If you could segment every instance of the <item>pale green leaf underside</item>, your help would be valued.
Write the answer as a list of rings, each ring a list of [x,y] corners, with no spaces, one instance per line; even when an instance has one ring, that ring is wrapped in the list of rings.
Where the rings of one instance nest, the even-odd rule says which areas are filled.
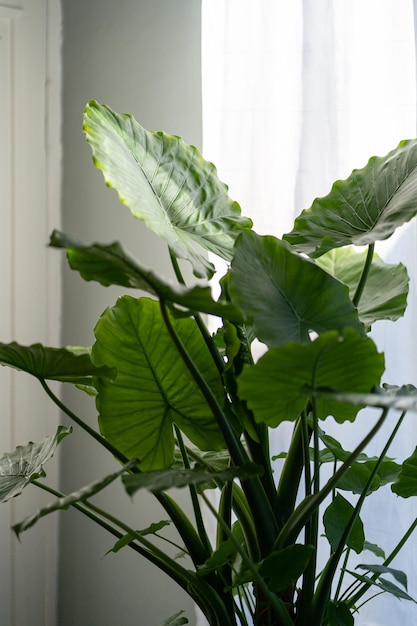
[[[366,245],[389,238],[399,226],[411,219],[417,213],[417,140],[402,141],[398,147],[383,157],[372,157],[364,168],[354,170],[348,179],[335,182],[329,194],[314,201],[310,209],[304,210],[295,221],[293,230],[283,237],[298,250],[317,257],[334,248],[351,244]]]
[[[204,450],[222,449],[224,442],[209,408],[188,369],[180,357],[163,322],[158,302],[146,298],[136,299],[125,295],[118,300],[115,306],[106,310],[98,321],[95,331],[96,341],[92,350],[93,361],[98,365],[106,364],[118,370],[115,381],[101,380],[97,383],[98,392],[97,401],[100,428],[103,435],[128,458],[138,458],[144,471],[168,468],[173,462],[174,441],[173,422],[177,425],[195,445]],[[223,389],[220,377],[194,320],[190,319],[172,319],[172,323],[189,353],[220,403],[223,403]]]
[[[258,338],[269,346],[277,346],[289,341],[308,341],[311,329],[319,333],[331,329],[340,329],[350,326],[359,332],[363,331],[356,309],[350,299],[347,287],[324,271],[316,264],[293,251],[288,244],[270,236],[262,237],[251,231],[243,233],[237,241],[230,276],[229,291],[232,301],[253,324]]]
[[[374,254],[372,263],[365,287],[358,305],[359,319],[368,327],[378,320],[389,320],[394,321],[402,317],[406,309],[409,281],[407,270],[401,263],[396,265],[386,264],[378,255]],[[362,273],[366,257],[366,252],[358,253],[351,247],[340,249],[335,249],[320,257],[317,262],[324,269],[348,286],[351,298],[353,298]]]
[[[25,346],[13,342],[9,344],[0,343],[0,364],[15,368],[30,374],[40,379],[53,380],[81,385],[91,386],[94,376],[111,377],[116,373],[106,366],[96,367],[92,362],[88,348],[75,347],[57,348],[46,347],[41,344],[34,344],[30,346]]]
[[[219,181],[214,165],[205,161],[195,147],[187,144],[179,137],[145,130],[131,115],[116,113],[106,106],[91,100],[86,107],[84,117],[84,129],[87,141],[92,148],[95,165],[103,172],[107,185],[116,190],[122,203],[129,207],[135,217],[144,221],[149,228],[166,241],[176,256],[190,261],[197,276],[209,276],[213,274],[213,265],[208,262],[205,251],[209,250],[227,260],[231,259],[234,240],[242,228],[251,228],[252,221],[241,216],[239,205],[228,197],[228,187]]]
[[[43,466],[53,455],[57,446],[64,437],[72,432],[71,428],[59,426],[55,434],[47,437],[40,443],[29,442],[26,446],[19,446],[12,452],[3,454],[0,458],[0,502],[4,502],[15,496],[19,495],[26,486],[34,479],[41,475],[44,475]]]

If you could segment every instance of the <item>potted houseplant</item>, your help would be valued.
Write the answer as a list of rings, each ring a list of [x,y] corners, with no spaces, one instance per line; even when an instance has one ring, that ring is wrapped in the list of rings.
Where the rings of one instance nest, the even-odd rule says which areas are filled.
[[[113,550],[131,549],[167,574],[196,601],[211,626],[351,626],[359,607],[375,589],[413,602],[406,589],[406,575],[390,565],[417,525],[416,519],[389,555],[365,539],[361,515],[362,504],[379,488],[403,497],[416,496],[417,454],[393,461],[388,450],[408,411],[416,409],[416,390],[409,384],[399,388],[383,383],[384,358],[368,334],[375,320],[401,318],[406,308],[408,277],[404,265],[387,265],[374,252],[375,241],[386,238],[417,213],[417,141],[405,141],[385,157],[373,157],[362,170],[355,170],[347,180],[336,182],[327,196],[318,199],[296,219],[293,230],[281,239],[257,234],[219,180],[214,166],[178,137],[146,131],[133,118],[92,101],[85,108],[84,129],[96,166],[132,213],[167,243],[178,284],[167,282],[124,251],[120,244],[80,243],[57,231],[51,235],[51,246],[65,249],[70,266],[86,280],[148,292],[146,297],[123,296],[98,319],[92,348],[52,348],[41,345],[0,344],[0,363],[35,375],[51,399],[115,458],[115,473],[68,495],[45,483],[44,465],[72,429],[61,427],[41,443],[30,443],[0,457],[0,495],[4,502],[32,484],[57,496],[53,502],[13,528],[18,535],[49,513],[72,506],[117,538]],[[120,476],[130,496],[146,488],[160,501],[189,560],[185,564],[159,545],[167,520],[138,531],[94,503],[94,495]],[[71,383],[96,397],[99,429],[94,430],[59,399],[49,385],[49,380]],[[351,452],[325,431],[328,415],[341,425],[355,421],[362,438]],[[294,431],[277,470],[271,458],[269,431],[291,421]],[[214,299],[209,283],[215,271],[206,252],[217,254],[231,265],[220,281],[221,296]],[[171,486],[188,488],[194,516],[190,519],[168,493]],[[365,450],[383,424],[388,425],[386,443],[377,457],[369,457]],[[209,537],[201,508],[202,501],[217,522],[217,537]],[[200,281],[188,288],[179,266],[186,259]],[[373,556],[354,570],[349,564],[349,556],[365,551]],[[255,363],[251,349],[255,337],[265,346],[265,353]],[[189,623],[180,610],[163,623],[172,626]],[[212,335],[206,326],[206,315],[218,317],[219,329]],[[372,407],[372,419],[361,420],[364,407]],[[355,251],[354,245],[366,246],[366,251]],[[325,538],[319,538],[321,519]]]

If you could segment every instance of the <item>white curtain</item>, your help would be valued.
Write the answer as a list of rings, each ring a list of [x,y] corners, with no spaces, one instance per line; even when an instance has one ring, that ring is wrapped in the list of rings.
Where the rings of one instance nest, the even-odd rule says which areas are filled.
[[[241,204],[243,213],[253,218],[256,232],[280,236],[291,229],[294,218],[301,210],[310,206],[314,198],[327,194],[334,180],[347,177],[353,169],[363,167],[371,155],[385,155],[402,139],[416,137],[416,93],[414,16],[412,0],[202,0],[203,154],[217,165],[221,179],[229,185],[231,197]],[[387,262],[402,261],[408,268],[411,278],[408,312],[404,319],[395,323],[376,323],[374,338],[385,353],[388,365],[384,380],[392,384],[417,383],[416,277],[417,273],[417,232],[415,221],[400,230],[392,240],[376,248]],[[398,501],[382,489],[378,502],[364,512],[367,540],[384,546],[388,553],[417,514],[416,500]],[[384,595],[364,607],[356,621],[357,626],[410,626],[417,623],[416,605]],[[417,538],[392,565],[409,573],[409,593],[417,597]],[[417,443],[417,416],[411,415],[390,455],[402,457],[412,453]],[[348,448],[352,430],[348,427],[342,443]],[[377,452],[383,441],[381,436],[371,453]],[[276,441],[277,451],[281,450],[280,442]]]

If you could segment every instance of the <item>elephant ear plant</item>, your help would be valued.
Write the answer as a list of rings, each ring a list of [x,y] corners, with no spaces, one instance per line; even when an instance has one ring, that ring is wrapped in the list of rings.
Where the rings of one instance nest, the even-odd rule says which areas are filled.
[[[387,265],[374,252],[375,241],[385,239],[417,213],[417,141],[405,141],[385,157],[374,157],[346,180],[336,182],[327,196],[318,199],[296,219],[293,230],[282,238],[258,235],[219,179],[214,166],[178,137],[145,130],[133,118],[92,101],[85,108],[84,129],[96,166],[132,214],[167,243],[177,282],[172,284],[145,267],[118,244],[80,243],[57,231],[51,235],[51,246],[65,249],[70,267],[87,280],[147,292],[145,297],[124,296],[103,312],[95,327],[95,344],[90,348],[52,348],[39,345],[0,344],[0,362],[35,376],[53,401],[115,459],[114,473],[71,494],[63,494],[45,483],[44,465],[71,429],[61,427],[39,444],[30,443],[2,456],[0,463],[0,493],[4,502],[30,484],[52,493],[56,500],[13,528],[17,535],[51,512],[72,506],[117,538],[111,550],[133,550],[164,572],[192,597],[212,626],[352,626],[362,603],[384,591],[409,602],[406,575],[390,565],[417,525],[415,520],[388,555],[366,535],[361,518],[362,507],[380,489],[396,498],[417,496],[417,449],[409,458],[393,460],[388,450],[408,411],[417,409],[417,393],[413,386],[394,387],[381,380],[385,360],[368,334],[376,320],[396,320],[404,314],[409,281],[404,265]],[[133,527],[93,502],[95,494],[120,477],[128,494],[138,501],[141,488],[151,491],[160,504],[164,519],[143,530]],[[93,430],[52,392],[50,380],[72,384],[96,397],[98,428]],[[342,437],[345,422],[355,422],[360,443],[350,452],[325,430],[329,415]],[[215,275],[208,251],[227,261],[229,270],[220,280],[221,296],[214,299],[209,281]],[[270,448],[269,433],[292,421],[292,435],[284,452]],[[168,524],[176,529],[186,561],[160,543]],[[174,486],[188,489],[192,514],[188,516],[168,493]],[[383,425],[387,435],[384,447],[372,458],[364,451]],[[163,624],[174,626],[189,623],[180,606]],[[187,287],[179,265],[188,261],[198,281]],[[264,355],[255,362],[251,349],[256,337],[265,347]],[[207,513],[217,522],[217,536],[211,538],[206,529]],[[219,328],[213,335],[206,326],[208,315],[217,318]]]

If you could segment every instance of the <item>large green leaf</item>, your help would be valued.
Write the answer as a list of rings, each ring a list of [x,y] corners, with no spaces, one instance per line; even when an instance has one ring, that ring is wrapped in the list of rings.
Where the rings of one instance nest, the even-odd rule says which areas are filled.
[[[197,276],[211,276],[215,270],[200,247],[211,251],[227,260],[231,259],[234,240],[242,228],[251,228],[252,221],[241,216],[239,205],[228,197],[228,187],[219,181],[214,165],[205,161],[195,147],[186,144],[180,137],[168,135],[162,132],[149,132],[139,125],[131,115],[116,113],[106,106],[91,100],[85,108],[84,127],[86,138],[92,149],[95,166],[102,170],[108,186],[116,190],[122,203],[128,206],[135,217],[144,221],[149,228],[166,241],[175,255],[190,261]]]
[[[0,457],[0,502],[4,502],[20,494],[23,490],[32,480],[45,475],[43,466],[53,455],[57,446],[63,438],[72,432],[71,428],[59,426],[55,434],[47,437],[40,443],[29,442],[26,446],[18,446],[13,452],[4,454]]]
[[[409,281],[407,270],[402,264],[393,265],[385,264],[378,255],[374,254],[367,281],[358,306],[359,318],[368,327],[376,321],[385,319],[395,321],[403,315],[406,310]],[[340,249],[335,249],[320,257],[318,264],[349,287],[350,296],[353,298],[361,276],[366,257],[366,252],[358,253],[351,247]]]
[[[198,285],[191,288],[187,288],[181,285],[173,286],[163,281],[151,271],[140,266],[138,262],[126,252],[118,242],[106,245],[96,243],[89,246],[81,244],[63,234],[58,231],[54,231],[51,236],[50,243],[51,247],[66,248],[67,257],[71,268],[78,271],[86,281],[94,280],[104,286],[117,285],[129,288],[141,289],[166,301],[178,304],[188,309],[228,318],[236,322],[243,321],[240,313],[229,303],[224,300],[214,301],[211,295],[211,290],[209,286],[204,287]]]
[[[318,332],[333,329],[341,329],[349,326],[361,332],[362,326],[358,318],[357,312],[349,297],[348,288],[308,259],[292,251],[289,245],[271,236],[262,237],[251,231],[242,234],[237,241],[230,277],[229,292],[232,301],[253,324],[259,339],[270,346],[276,346],[288,341],[307,341],[311,330]]]
[[[348,179],[335,182],[329,194],[314,201],[310,209],[305,210],[295,221],[293,230],[283,237],[298,250],[317,257],[334,248],[351,244],[366,245],[388,238],[400,226],[411,219],[417,213],[417,140],[402,141],[398,147],[383,157],[372,157],[364,168],[353,171]]]
[[[343,333],[328,331],[309,344],[291,342],[271,349],[254,365],[245,368],[238,380],[239,397],[246,400],[257,421],[275,427],[284,420],[295,420],[306,407],[310,395],[316,389],[324,388],[338,390],[366,391],[378,384],[384,368],[384,356],[380,354],[371,339],[363,337],[352,329],[346,329]],[[345,402],[337,403],[329,393],[326,398],[319,398],[316,402],[319,417],[324,418],[328,415],[333,415],[338,422],[354,418],[359,408]]]
[[[412,455],[403,462],[397,481],[391,486],[392,491],[398,495],[405,498],[417,496],[417,446]]]
[[[323,520],[325,530],[325,534],[333,550],[336,550],[348,524],[354,512],[353,506],[341,495],[337,494],[324,513]],[[346,541],[346,546],[359,553],[363,550],[365,538],[362,522],[358,516],[354,522]]]
[[[110,442],[129,458],[139,458],[143,470],[165,469],[173,463],[174,440],[173,427],[174,421],[194,444],[204,450],[224,448],[224,442],[209,408],[197,384],[179,355],[164,324],[158,303],[147,298],[136,299],[126,295],[118,300],[115,306],[106,310],[98,321],[95,331],[96,341],[92,349],[92,357],[97,366],[107,365],[118,370],[115,382],[103,379],[98,381],[97,405],[101,432]],[[172,319],[172,324],[192,358],[219,401],[223,403],[223,385],[194,319]]]
[[[111,377],[115,376],[115,371],[105,365],[98,367],[92,363],[89,349],[76,347],[58,348],[45,347],[41,344],[36,344],[29,346],[23,346],[13,342],[9,344],[0,343],[0,363],[28,373],[40,379],[53,380],[81,385],[91,385],[94,376]]]

